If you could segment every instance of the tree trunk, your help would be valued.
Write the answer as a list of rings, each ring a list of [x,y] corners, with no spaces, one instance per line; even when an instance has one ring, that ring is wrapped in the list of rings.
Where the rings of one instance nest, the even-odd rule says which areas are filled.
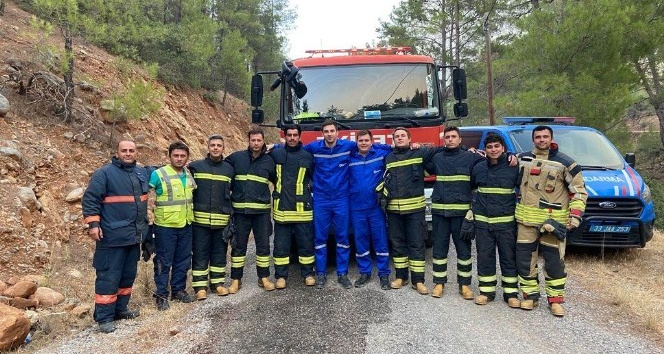
[[[73,80],[74,66],[73,41],[73,37],[70,23],[66,23],[63,27],[63,34],[65,41],[65,55],[67,59],[67,69],[64,75],[65,90],[64,109],[64,121],[69,122],[71,118],[71,115],[74,98],[74,84]]]
[[[5,5],[6,5],[5,0],[0,0],[0,16],[4,15]]]
[[[660,102],[655,108],[656,114],[658,118],[659,124],[659,133],[660,139],[663,145],[664,145],[664,102]]]

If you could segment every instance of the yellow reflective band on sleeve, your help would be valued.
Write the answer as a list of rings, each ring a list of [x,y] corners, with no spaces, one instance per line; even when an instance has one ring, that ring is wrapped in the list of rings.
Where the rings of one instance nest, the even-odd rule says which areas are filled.
[[[431,206],[432,209],[443,210],[469,210],[470,208],[470,204],[450,204],[436,203],[432,203]]]
[[[277,193],[281,193],[282,183],[282,165],[277,163],[276,168],[277,182],[275,186],[275,189]]]
[[[491,275],[493,276],[478,276],[478,281],[481,282],[496,282],[497,280],[497,276],[495,275]]]
[[[245,175],[237,175],[235,176],[235,180],[240,181],[253,181],[266,184],[269,184],[269,180],[266,178],[255,175],[249,174]]]
[[[555,279],[545,280],[545,285],[548,286],[564,286],[566,282],[567,278],[565,277],[563,278]]]
[[[269,267],[270,263],[270,256],[256,256],[256,266],[259,267]]]
[[[470,181],[470,176],[466,175],[450,175],[448,176],[436,176],[436,181],[441,182],[445,182],[464,181]]]
[[[304,179],[306,172],[306,168],[302,167],[300,167],[298,171],[298,174],[296,184],[296,195],[303,195],[304,191]]]
[[[229,215],[223,214],[202,212],[200,211],[193,211],[194,218],[194,222],[201,224],[209,225],[214,226],[226,226],[229,221]]]
[[[471,265],[472,263],[472,259],[463,260],[461,259],[457,259],[457,264],[460,265]]]
[[[306,265],[311,264],[313,264],[315,259],[314,256],[299,256],[298,259],[300,264]]]
[[[569,217],[569,211],[567,210],[541,209],[537,207],[524,205],[520,203],[516,204],[515,216],[517,221],[526,224],[537,226],[539,226],[544,223],[547,219],[551,218],[561,223],[566,224]]]
[[[420,164],[424,161],[423,160],[420,156],[420,158],[407,159],[405,160],[393,162],[386,164],[386,168],[388,169],[393,168],[406,166],[416,164]]]
[[[508,188],[506,188],[486,187],[478,187],[478,189],[477,189],[479,193],[488,194],[514,194],[516,190],[512,189]]]
[[[270,209],[270,204],[253,203],[233,202],[232,204],[233,208],[240,209],[245,209],[243,208],[252,209],[262,209],[260,210],[266,209]]]
[[[492,293],[496,292],[496,286],[480,286],[478,287],[480,291],[480,292],[485,293]]]
[[[209,268],[211,272],[222,273],[226,272],[225,271],[225,268],[223,267],[210,266]]]
[[[433,272],[433,277],[442,278],[447,277],[447,272],[445,271],[443,272]]]
[[[572,209],[577,209],[583,211],[584,211],[586,207],[586,202],[585,204],[582,200],[574,199],[569,202],[569,208]]]
[[[387,210],[394,211],[405,211],[414,210],[426,207],[426,201],[424,196],[420,196],[418,197],[402,199],[389,199],[387,206]]]
[[[518,278],[516,277],[508,277],[502,276],[501,278],[502,282],[507,283],[513,284],[517,284],[518,280]]]
[[[227,182],[231,183],[231,178],[227,176],[211,174],[212,173],[194,173],[193,176],[196,179],[203,179],[221,181]]]
[[[243,268],[245,264],[245,262],[246,256],[240,256],[236,257],[231,257],[231,264],[232,268]]]
[[[192,276],[207,276],[209,273],[209,269],[204,269],[206,270],[192,270]]]
[[[482,215],[476,214],[473,216],[475,217],[475,221],[483,222],[491,224],[502,223],[507,222],[511,222],[515,221],[515,217],[512,215],[508,216],[496,217],[487,217]]]
[[[447,258],[443,259],[435,259],[435,257],[432,261],[433,264],[439,265],[443,265],[447,264],[448,260]]]
[[[469,271],[465,272],[467,271],[458,271],[457,269],[457,275],[461,277],[465,277],[467,278],[471,277],[471,272]]]
[[[289,265],[289,261],[290,257],[273,257],[275,267],[276,266],[280,266]]]

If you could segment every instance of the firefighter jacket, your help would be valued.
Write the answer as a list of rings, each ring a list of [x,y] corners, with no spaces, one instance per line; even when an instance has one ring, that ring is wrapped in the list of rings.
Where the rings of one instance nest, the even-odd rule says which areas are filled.
[[[349,166],[350,174],[350,196],[351,198],[350,209],[354,211],[374,208],[379,206],[375,190],[378,184],[382,181],[385,170],[385,158],[391,151],[371,147],[371,148],[365,156],[356,151],[351,153]]]
[[[235,173],[232,165],[224,160],[216,161],[212,160],[209,155],[206,158],[189,163],[189,169],[192,174],[197,186],[193,193],[193,208],[194,219],[193,223],[200,226],[205,226],[213,229],[222,228],[228,224],[229,218],[233,211],[231,203],[231,184]]]
[[[294,148],[287,145],[283,148],[273,150],[270,154],[276,165],[276,181],[273,193],[273,216],[276,223],[293,223],[310,222],[313,220],[311,187],[311,175],[313,172],[313,155],[302,148],[302,143],[298,143]]]
[[[491,164],[489,159],[479,162],[473,167],[471,175],[471,186],[476,192],[472,207],[475,220],[475,227],[480,228],[494,230],[514,229],[515,225],[515,219],[514,215],[516,203],[516,199],[515,188],[518,182],[519,166],[510,167],[507,158],[507,154],[504,154],[499,157],[497,164]]]
[[[383,194],[387,200],[386,208],[387,212],[402,214],[409,214],[425,210],[426,205],[424,193],[424,167],[439,149],[433,148],[423,148],[412,150],[408,147],[404,148],[396,148],[389,154],[385,157],[386,169],[384,180],[377,186],[376,191]]]
[[[256,214],[269,213],[271,205],[271,198],[269,186],[269,182],[275,182],[275,162],[270,156],[266,154],[266,147],[264,146],[259,156],[254,159],[250,149],[234,152],[225,159],[235,168],[235,176],[232,182],[232,205],[235,212],[246,214]]]
[[[585,209],[587,196],[580,166],[568,156],[558,151],[558,144],[552,143],[549,150],[541,151],[535,148],[532,152],[523,153],[519,155],[520,168],[519,183],[519,201],[516,207],[515,215],[518,222],[528,226],[541,226],[545,220],[552,218],[564,224],[578,225]],[[576,221],[568,220],[575,217]]]
[[[183,168],[184,178],[184,182],[180,174],[169,164],[160,168],[153,172],[157,177],[160,184],[162,193],[157,196],[155,201],[154,218],[154,223],[159,226],[173,228],[181,228],[192,222],[194,218],[193,213],[193,190],[197,187],[194,180],[187,168]]]
[[[112,162],[98,169],[92,176],[88,186],[82,198],[82,210],[85,223],[96,226],[98,222],[104,235],[98,243],[98,247],[117,247],[143,243],[148,231],[147,206],[149,188],[147,171],[144,167],[140,167],[135,164],[123,164],[118,158],[113,157]]]
[[[471,199],[472,197],[470,179],[471,171],[474,165],[484,158],[480,155],[472,153],[460,147],[452,149],[443,147],[441,151],[435,155],[427,165],[427,171],[436,176],[436,180],[431,198],[432,203],[431,208],[432,213],[442,215],[446,217],[461,217],[465,215],[470,208]]]

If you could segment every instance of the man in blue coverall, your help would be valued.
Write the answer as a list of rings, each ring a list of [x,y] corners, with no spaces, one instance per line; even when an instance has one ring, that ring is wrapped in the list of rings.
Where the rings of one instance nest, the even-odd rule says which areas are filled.
[[[385,214],[379,205],[375,188],[382,180],[385,170],[385,164],[384,157],[391,151],[373,148],[373,134],[367,130],[362,130],[357,133],[357,143],[358,151],[351,152],[349,165],[350,177],[350,209],[356,248],[356,258],[360,274],[360,278],[355,281],[355,287],[363,287],[369,282],[372,271],[372,263],[370,251],[370,244],[372,244],[376,257],[376,263],[381,289],[390,290],[389,276],[390,272],[389,263],[389,251],[386,218]]]

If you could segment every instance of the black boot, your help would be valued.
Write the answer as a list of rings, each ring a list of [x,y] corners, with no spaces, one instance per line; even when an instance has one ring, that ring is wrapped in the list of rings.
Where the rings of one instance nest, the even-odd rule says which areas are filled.
[[[356,288],[360,288],[365,286],[370,281],[371,275],[369,274],[361,274],[359,278],[355,281],[354,285]]]

